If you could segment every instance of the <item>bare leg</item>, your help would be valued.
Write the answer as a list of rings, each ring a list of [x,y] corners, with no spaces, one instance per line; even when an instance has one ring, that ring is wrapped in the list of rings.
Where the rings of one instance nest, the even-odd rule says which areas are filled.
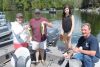
[[[67,43],[68,47],[68,49],[72,48],[71,41],[71,37],[68,37]]]
[[[66,33],[64,36],[65,46],[66,44],[66,49],[70,49],[72,47],[71,42],[71,35],[69,38]]]
[[[39,62],[39,50],[36,50],[36,62]]]
[[[63,37],[64,39],[65,46],[66,48],[65,47],[66,51],[69,47],[68,44],[69,38],[67,33],[65,33]]]
[[[65,47],[66,51],[68,48],[68,43],[66,39],[65,41],[65,45],[66,49]]]
[[[44,49],[40,49],[40,52],[41,60],[44,61]]]

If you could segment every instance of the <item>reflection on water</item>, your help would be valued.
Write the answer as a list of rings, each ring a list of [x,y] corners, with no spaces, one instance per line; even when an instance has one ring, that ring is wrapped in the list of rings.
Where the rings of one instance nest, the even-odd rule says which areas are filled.
[[[92,30],[92,34],[94,34],[98,39],[100,42],[100,15],[96,14],[92,14],[91,12],[91,14],[87,13],[82,13],[79,11],[75,11],[73,12],[75,19],[75,25],[73,34],[72,41],[74,43],[76,43],[78,39],[81,34],[80,30],[81,28],[81,24],[82,26],[83,21],[87,21],[91,24]],[[55,26],[58,26],[58,29],[60,24],[61,26],[61,23],[62,11],[59,11],[55,14],[43,13],[43,16],[47,18],[52,22],[56,24]],[[6,17],[9,22],[10,20],[10,22],[15,20],[15,14],[18,12],[12,11],[8,11],[6,12],[5,12],[7,17]],[[31,12],[26,11],[24,12],[23,12],[25,20],[25,22],[28,22],[33,16],[34,18],[34,14]]]

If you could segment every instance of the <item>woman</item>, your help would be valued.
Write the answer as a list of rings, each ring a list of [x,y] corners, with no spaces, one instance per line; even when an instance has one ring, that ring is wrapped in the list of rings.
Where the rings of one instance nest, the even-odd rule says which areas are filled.
[[[61,35],[63,35],[63,39],[66,46],[66,48],[67,50],[71,48],[72,47],[71,44],[71,38],[74,26],[74,16],[72,14],[71,7],[70,9],[69,5],[65,5],[63,10],[62,21],[62,31],[64,32],[61,32]]]

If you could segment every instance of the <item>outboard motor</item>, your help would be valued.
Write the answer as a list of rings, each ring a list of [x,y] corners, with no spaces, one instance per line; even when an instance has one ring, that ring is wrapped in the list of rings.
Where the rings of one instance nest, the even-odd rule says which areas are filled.
[[[16,50],[11,59],[11,65],[14,67],[31,67],[31,62],[30,53],[28,49],[24,47],[21,47],[17,49]]]
[[[59,38],[59,30],[56,28],[51,28],[47,30],[47,46],[56,46],[57,41]]]

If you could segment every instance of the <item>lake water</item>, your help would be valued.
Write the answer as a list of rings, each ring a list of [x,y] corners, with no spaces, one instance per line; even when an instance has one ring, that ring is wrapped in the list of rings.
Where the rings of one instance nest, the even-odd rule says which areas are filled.
[[[75,25],[73,34],[72,41],[74,43],[76,43],[78,39],[81,34],[81,31],[80,31],[82,23],[84,23],[84,21],[88,21],[91,25],[92,30],[92,34],[96,36],[100,43],[100,14],[92,13],[83,13],[79,11],[73,11],[73,14],[75,18]],[[61,21],[62,11],[57,11],[57,13],[55,14],[49,14],[48,11],[43,11],[43,16],[49,19],[49,21],[50,21],[56,24],[56,25],[59,29],[59,25],[61,25]],[[11,22],[15,20],[15,16],[17,12],[13,11],[6,11],[5,14],[6,12],[6,16],[7,20]],[[28,11],[23,11],[22,13],[24,14],[25,22],[29,23],[28,22],[32,17],[34,17],[34,13],[33,15],[34,12]]]

